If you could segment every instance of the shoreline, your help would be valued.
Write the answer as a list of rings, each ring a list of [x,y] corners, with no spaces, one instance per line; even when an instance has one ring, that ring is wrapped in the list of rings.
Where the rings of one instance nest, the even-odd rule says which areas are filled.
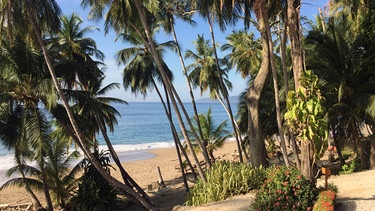
[[[138,184],[142,188],[146,190],[149,184],[153,187],[157,187],[158,178],[157,167],[159,167],[164,181],[167,187],[179,188],[183,189],[183,184],[180,183],[181,177],[181,173],[179,170],[179,163],[175,147],[166,147],[164,148],[157,148],[137,151],[136,153],[140,153],[148,156],[141,160],[124,160],[121,158],[122,165],[129,174]],[[30,203],[31,201],[24,188],[14,187],[9,187],[0,191],[0,204],[9,204]],[[223,147],[215,151],[214,154],[217,157],[228,157],[236,150],[236,143],[229,140],[225,143]],[[111,175],[120,181],[122,181],[120,172],[117,170],[117,166],[112,162],[111,163],[115,169],[111,171]],[[43,204],[45,204],[43,193],[36,193]],[[119,153],[119,157],[121,157],[123,153]],[[177,197],[180,201],[183,194],[181,197]]]

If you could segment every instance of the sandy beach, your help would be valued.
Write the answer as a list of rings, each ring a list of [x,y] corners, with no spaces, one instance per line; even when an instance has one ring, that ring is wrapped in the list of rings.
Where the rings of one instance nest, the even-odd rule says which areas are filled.
[[[181,177],[181,174],[178,169],[178,159],[174,148],[161,148],[149,150],[144,153],[150,153],[149,159],[129,162],[122,162],[125,169],[141,187],[147,190],[150,184],[154,189],[148,193],[152,198],[153,202],[157,204],[160,210],[177,210],[181,211],[192,210],[202,211],[207,210],[226,210],[230,211],[237,210],[248,210],[250,204],[254,197],[254,193],[239,196],[220,202],[198,207],[186,207],[182,206],[186,196]],[[328,180],[339,187],[339,191],[337,203],[337,210],[361,210],[365,211],[370,210],[375,207],[375,170],[371,170],[347,175],[333,176]],[[13,187],[0,191],[0,204],[11,204],[30,203],[31,201],[24,189]],[[233,154],[236,150],[236,146],[235,142],[227,142],[224,147],[214,152],[216,157],[220,157],[220,159],[233,159]],[[158,176],[157,171],[157,167],[159,167],[163,178],[167,188],[158,192],[157,187]],[[112,175],[119,179],[119,171],[113,171]],[[43,203],[44,199],[41,193],[37,194]],[[142,210],[134,206],[128,210]],[[319,180],[318,183],[322,184],[324,180]]]

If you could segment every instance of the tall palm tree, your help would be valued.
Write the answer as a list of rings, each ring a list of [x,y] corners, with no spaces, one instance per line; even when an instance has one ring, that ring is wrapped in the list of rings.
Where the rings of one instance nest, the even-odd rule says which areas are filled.
[[[88,146],[87,146],[82,132],[75,121],[73,113],[65,96],[57,78],[52,61],[42,36],[48,25],[48,31],[55,32],[60,28],[60,22],[59,18],[61,11],[57,4],[54,0],[38,1],[32,0],[34,1],[6,1],[1,6],[1,21],[5,20],[12,24],[7,24],[7,25],[17,28],[23,29],[24,26],[31,30],[25,30],[30,38],[33,38],[41,49],[49,71],[58,94],[63,104],[77,139],[85,154],[103,177],[124,194],[129,194],[134,196],[135,201],[150,209],[152,206],[150,203],[140,196],[134,190],[120,182],[106,173],[92,154]],[[10,29],[9,34],[13,33]],[[2,29],[5,25],[1,25]]]
[[[247,9],[252,9],[256,16],[259,28],[261,40],[262,50],[262,61],[258,72],[256,76],[251,84],[247,93],[248,120],[248,136],[253,138],[249,142],[253,144],[250,147],[250,158],[251,162],[254,166],[267,165],[266,155],[267,156],[261,128],[260,124],[259,113],[259,105],[266,82],[269,76],[270,65],[269,56],[270,53],[268,44],[269,44],[268,30],[270,29],[268,19],[268,15],[266,7],[266,1],[262,0],[252,1],[252,3]]]
[[[90,26],[83,28],[81,27],[83,20],[76,14],[74,13],[70,16],[61,16],[61,29],[48,40],[50,47],[54,54],[59,57],[59,62],[55,65],[57,74],[62,77],[67,89],[72,89],[73,85],[76,87],[78,81],[83,89],[87,89],[88,84],[103,76],[104,73],[97,67],[101,63],[93,60],[92,57],[96,58],[103,62],[104,54],[98,49],[94,40],[86,37],[86,34],[98,29],[94,27]]]
[[[242,10],[241,5],[234,1],[227,1],[223,0],[219,1],[200,1],[198,0],[193,3],[198,10],[200,15],[207,20],[209,26],[212,44],[214,60],[217,68],[217,72],[220,72],[220,63],[216,47],[215,35],[213,30],[213,26],[214,22],[217,22],[221,30],[225,30],[227,25],[235,23],[237,19],[237,14]],[[223,106],[227,113],[232,124],[237,144],[239,154],[240,162],[243,162],[243,159],[241,145],[242,140],[239,134],[239,130],[234,118],[229,99],[229,94],[225,83],[225,79],[221,78],[220,73],[219,76],[218,85],[222,95],[221,97],[225,100],[226,104],[222,103]]]
[[[185,54],[185,58],[193,59],[194,63],[186,67],[190,72],[189,76],[194,86],[199,86],[202,95],[207,89],[210,93],[210,98],[214,99],[218,99],[228,113],[228,109],[225,105],[222,98],[223,95],[227,95],[232,86],[230,82],[227,78],[228,63],[226,59],[223,59],[219,61],[222,66],[217,69],[213,49],[209,41],[210,40],[205,40],[203,35],[198,35],[198,39],[194,42],[195,46],[196,53],[191,50],[187,50]],[[225,86],[224,87],[220,85],[221,81],[224,81]],[[240,162],[242,162],[241,158],[242,153],[240,148]],[[235,130],[239,133],[236,125]]]
[[[174,26],[176,23],[176,17],[191,25],[195,25],[195,23],[192,19],[193,12],[191,10],[191,3],[186,1],[170,0],[172,1],[161,2],[162,4],[160,12],[160,17],[162,25],[165,31],[172,34],[176,45],[176,49],[179,56],[183,72],[184,77],[185,77],[193,107],[194,115],[197,121],[198,117],[198,112],[195,99],[191,85],[186,68],[185,62],[181,51],[182,51],[177,38],[177,34]],[[202,142],[203,139],[203,135],[201,127],[199,121],[197,123],[197,127],[198,131]]]
[[[137,95],[139,93],[146,97],[149,89],[155,89],[158,94],[161,101],[164,107],[167,116],[170,123],[177,150],[181,150],[185,157],[189,166],[190,166],[194,175],[195,175],[194,169],[191,164],[189,159],[184,149],[180,146],[181,144],[177,134],[174,134],[176,130],[172,118],[168,94],[169,93],[165,92],[165,101],[160,91],[156,82],[162,82],[160,75],[149,52],[142,44],[142,40],[136,40],[137,36],[125,36],[129,39],[125,40],[137,46],[124,49],[118,52],[118,62],[126,65],[123,72],[123,83],[125,90],[130,88],[133,93]],[[158,49],[162,55],[164,50],[168,48],[173,48],[173,42],[166,42],[158,45]],[[168,69],[170,77],[172,77],[172,72]],[[177,155],[180,157],[180,154]]]
[[[18,110],[20,115],[18,121],[19,131],[14,135],[13,144],[15,150],[22,150],[15,153],[18,164],[23,164],[22,157],[27,154],[29,158],[36,161],[41,169],[45,195],[47,203],[47,208],[51,210],[53,209],[49,193],[49,188],[46,181],[45,168],[45,157],[46,149],[51,141],[48,131],[50,127],[46,121],[46,114],[39,109],[40,105],[47,107],[51,107],[57,99],[52,83],[45,69],[42,57],[31,45],[24,42],[21,36],[16,36],[17,39],[13,42],[3,42],[1,58],[2,64],[0,71],[5,80],[3,83],[4,86],[1,95],[1,101],[6,105],[11,113]],[[21,169],[21,175],[24,175],[22,167]],[[24,155],[26,149],[30,151]],[[6,140],[11,141],[8,136]],[[20,146],[26,147],[23,150]]]
[[[108,2],[105,0],[98,2],[92,2],[84,0],[83,5],[93,7],[90,14],[96,18],[101,18],[103,15],[104,9],[108,9],[105,22],[107,30],[111,27],[118,33],[125,31],[130,29],[138,33],[144,42],[147,48],[151,53],[163,81],[163,83],[169,95],[179,124],[185,140],[188,140],[187,132],[181,113],[177,104],[177,100],[179,97],[170,79],[165,65],[161,56],[158,52],[156,44],[152,34],[151,25],[153,21],[152,17],[155,16],[159,8],[158,7],[157,1],[152,1],[145,5],[141,4],[138,0],[132,1],[114,1]],[[201,168],[198,168],[199,174],[204,182],[206,180]],[[180,103],[181,108],[188,120],[188,116],[184,109],[184,105]],[[197,166],[200,166],[197,158],[193,156]],[[190,121],[187,121],[191,129],[193,127]],[[207,164],[210,160],[205,157]]]

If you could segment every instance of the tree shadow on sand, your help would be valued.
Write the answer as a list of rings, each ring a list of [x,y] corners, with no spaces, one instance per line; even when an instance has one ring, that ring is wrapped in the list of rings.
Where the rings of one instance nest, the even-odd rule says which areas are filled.
[[[165,181],[164,182],[166,186],[167,187],[159,189],[158,191],[157,183],[152,184],[154,188],[153,189],[149,191],[145,190],[149,195],[152,201],[160,211],[168,211],[173,210],[174,207],[179,205],[183,205],[185,203],[187,195],[185,188],[183,184],[182,177],[174,179]],[[137,205],[133,204],[131,206],[127,207],[126,211],[127,210],[142,211],[145,209],[143,209]],[[189,175],[188,178],[188,182],[190,187],[192,187],[192,180],[193,182],[191,175]]]

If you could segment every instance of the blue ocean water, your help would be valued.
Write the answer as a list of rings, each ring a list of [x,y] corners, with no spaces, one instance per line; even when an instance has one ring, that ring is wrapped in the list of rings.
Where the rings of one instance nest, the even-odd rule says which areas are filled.
[[[172,142],[172,138],[170,126],[163,107],[161,103],[129,103],[128,105],[118,104],[113,106],[119,111],[121,115],[118,119],[118,124],[115,129],[115,133],[109,134],[110,141],[115,145],[126,145],[149,144],[153,145],[159,143]],[[199,113],[207,113],[209,107],[211,107],[212,116],[216,125],[229,118],[221,104],[216,102],[211,103],[198,103],[197,108]],[[185,107],[190,116],[193,115],[193,108],[191,103],[185,103]],[[178,121],[174,118],[174,122],[177,128],[179,129]],[[102,137],[98,137],[100,142],[101,138]]]
[[[114,132],[108,134],[111,141],[115,149],[119,154],[120,159],[125,162],[130,161],[145,159],[152,157],[153,155],[145,152],[145,150],[154,148],[173,147],[174,143],[172,138],[170,126],[161,103],[141,102],[131,102],[128,104],[116,104],[112,105],[120,112],[121,116],[117,118],[118,123],[115,127]],[[227,120],[228,116],[221,104],[215,101],[216,102],[203,102],[197,103],[198,112],[205,114],[211,106],[211,114],[216,125],[219,125],[222,121]],[[2,178],[2,172],[13,166],[13,153],[4,148],[0,143],[0,185]],[[193,108],[191,103],[185,103],[185,108],[191,117],[193,114]],[[100,144],[100,148],[106,149],[105,144],[101,135],[98,135],[98,139]],[[174,119],[175,126],[179,130],[178,120]],[[233,113],[236,114],[236,105],[233,104]],[[231,126],[228,121],[228,130],[232,131]]]

